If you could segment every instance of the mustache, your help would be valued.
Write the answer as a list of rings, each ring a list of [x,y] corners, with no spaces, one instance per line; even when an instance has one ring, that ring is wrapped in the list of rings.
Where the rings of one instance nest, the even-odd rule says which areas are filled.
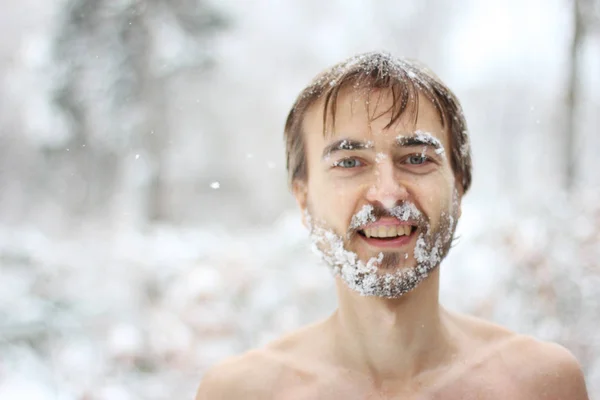
[[[428,218],[412,203],[403,203],[390,209],[389,209],[377,204],[372,204],[366,205],[357,213],[352,217],[350,225],[346,235],[349,240],[354,236],[368,223],[373,223],[383,218],[395,218],[401,221],[410,221],[414,223],[418,229],[425,227],[428,222]]]

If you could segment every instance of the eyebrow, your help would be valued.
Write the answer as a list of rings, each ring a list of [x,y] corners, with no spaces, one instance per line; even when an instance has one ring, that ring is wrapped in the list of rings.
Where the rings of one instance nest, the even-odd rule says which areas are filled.
[[[372,142],[363,142],[363,141],[344,138],[345,139],[340,139],[326,146],[323,151],[322,155],[322,159],[325,159],[335,153],[341,151],[355,151],[368,150],[374,147]],[[398,136],[396,139],[396,145],[403,148],[408,147],[420,147],[425,146],[432,147],[437,152],[444,149],[441,143],[437,138],[423,135],[417,135],[415,136]]]
[[[339,151],[347,151],[349,150],[354,151],[366,150],[374,148],[372,142],[365,142],[357,140],[349,139],[340,139],[330,144],[325,147],[322,154],[322,158],[324,159],[328,157],[332,154]]]
[[[396,139],[398,145],[402,147],[428,146],[432,147],[436,150],[443,149],[441,142],[437,138],[427,135],[419,134],[415,136],[398,136]]]

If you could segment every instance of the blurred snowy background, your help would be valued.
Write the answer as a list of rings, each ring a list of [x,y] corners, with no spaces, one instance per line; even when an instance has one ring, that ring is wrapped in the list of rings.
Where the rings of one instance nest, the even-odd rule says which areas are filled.
[[[520,332],[561,343],[577,355],[584,368],[592,398],[600,399],[600,38],[600,0],[505,0],[501,1],[383,0],[208,1],[194,0],[2,0],[0,19],[0,400],[77,400],[191,399],[204,371],[222,358],[261,345],[284,332],[328,315],[335,307],[332,279],[311,253],[293,199],[287,191],[282,134],[284,119],[297,94],[319,70],[360,51],[383,50],[424,61],[454,90],[462,101],[470,127],[474,157],[474,187],[465,199],[459,230],[461,240],[442,268],[442,300],[448,307],[488,318]]]

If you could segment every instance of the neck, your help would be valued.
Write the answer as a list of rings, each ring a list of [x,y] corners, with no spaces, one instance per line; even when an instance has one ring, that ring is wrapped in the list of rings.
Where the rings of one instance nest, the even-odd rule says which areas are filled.
[[[399,379],[411,379],[422,372],[440,366],[453,350],[448,332],[449,320],[447,313],[439,305],[439,267],[415,289],[397,299],[387,299],[375,297],[365,297],[351,290],[338,278],[336,282],[339,304],[338,308],[330,320],[335,337],[336,357],[344,367],[360,371],[376,380]]]

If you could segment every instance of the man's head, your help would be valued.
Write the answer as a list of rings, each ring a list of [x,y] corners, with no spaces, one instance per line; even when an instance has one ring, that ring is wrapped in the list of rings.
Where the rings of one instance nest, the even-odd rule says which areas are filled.
[[[460,200],[471,184],[471,161],[465,120],[458,100],[440,80],[422,66],[380,53],[368,53],[347,60],[322,73],[300,94],[287,119],[285,133],[289,179],[294,194],[305,215],[305,224],[309,226],[314,248],[349,286],[363,294],[387,297],[397,297],[411,290],[438,265],[448,252],[460,212]]]

